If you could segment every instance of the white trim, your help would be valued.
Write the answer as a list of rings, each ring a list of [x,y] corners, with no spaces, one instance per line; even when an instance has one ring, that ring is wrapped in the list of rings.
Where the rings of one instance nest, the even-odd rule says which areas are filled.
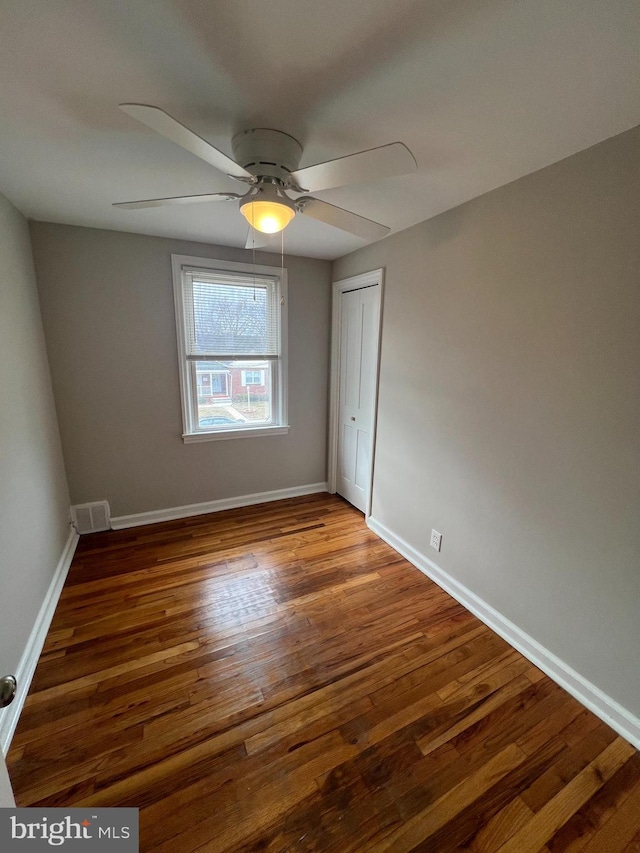
[[[222,511],[230,509],[329,491],[327,482],[317,483],[251,494],[188,505],[111,518],[111,528],[116,530]]]
[[[288,434],[289,430],[289,425],[273,425],[275,426],[236,427],[224,431],[212,432],[185,433],[182,437],[185,444],[216,440],[225,440],[229,439],[255,437],[273,435],[281,435]]]
[[[371,444],[371,475],[365,515],[365,519],[370,516],[372,503],[378,400],[384,285],[384,268],[380,268],[333,282],[331,350],[330,378],[329,421],[328,491],[333,494],[337,489],[337,466],[339,423],[340,353],[341,327],[341,298],[342,293],[376,286],[380,286],[380,298],[378,322],[378,339],[376,343],[376,372],[374,408],[372,415]]]
[[[367,521],[369,528],[415,566],[543,671],[553,680],[635,747],[640,749],[640,719],[583,676],[473,592],[375,518],[370,517]]]
[[[18,686],[16,696],[12,704],[0,712],[0,747],[6,756],[21,713],[57,604],[73,558],[79,537],[75,530],[71,530],[68,539],[33,627],[15,674]]]

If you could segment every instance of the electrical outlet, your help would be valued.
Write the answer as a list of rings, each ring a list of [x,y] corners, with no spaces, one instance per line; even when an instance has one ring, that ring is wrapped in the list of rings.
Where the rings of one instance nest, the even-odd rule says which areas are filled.
[[[431,534],[431,538],[430,543],[431,547],[440,552],[441,548],[442,538],[442,534],[433,529],[432,528]]]

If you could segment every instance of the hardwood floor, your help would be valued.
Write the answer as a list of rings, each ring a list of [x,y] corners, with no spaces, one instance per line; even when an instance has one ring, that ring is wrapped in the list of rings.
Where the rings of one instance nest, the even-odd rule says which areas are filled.
[[[535,853],[640,851],[640,754],[368,530],[360,514],[337,496],[318,495],[81,539],[7,760],[20,806],[139,806],[142,851],[340,851],[394,851]]]

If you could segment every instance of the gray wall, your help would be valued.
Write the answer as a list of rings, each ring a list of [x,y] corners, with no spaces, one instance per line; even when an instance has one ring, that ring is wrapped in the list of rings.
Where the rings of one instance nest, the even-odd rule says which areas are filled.
[[[289,416],[291,427],[288,435],[183,444],[182,425],[170,255],[174,253],[241,261],[251,256],[244,250],[118,232],[34,222],[31,229],[41,303],[72,503],[108,499],[114,516],[152,510],[325,481],[329,323],[330,319],[330,263],[323,261],[286,256],[289,287]],[[258,252],[256,262],[279,265],[279,256]]]
[[[335,280],[381,266],[386,268],[378,432],[372,515],[629,709],[640,716],[640,609],[640,132],[637,128],[340,260],[334,264]],[[428,547],[431,527],[444,534],[441,555]]]
[[[0,675],[15,672],[69,536],[69,501],[34,273],[27,221],[4,197],[0,196],[0,572]]]

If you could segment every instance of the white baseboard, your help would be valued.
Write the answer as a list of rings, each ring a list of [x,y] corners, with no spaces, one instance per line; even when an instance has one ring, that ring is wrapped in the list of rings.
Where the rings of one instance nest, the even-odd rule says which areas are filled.
[[[371,530],[504,639],[581,703],[590,710],[636,748],[640,750],[640,719],[630,712],[474,593],[446,572],[435,563],[373,517],[369,517],[367,523]]]
[[[0,712],[0,747],[6,756],[21,712],[24,705],[39,658],[65,581],[73,558],[79,537],[75,530],[72,529],[37,617],[15,674],[18,686],[16,696],[11,705]]]
[[[115,530],[217,512],[230,509],[291,498],[328,491],[328,484],[324,482],[257,493],[200,503],[116,517],[111,517],[111,527]]]

